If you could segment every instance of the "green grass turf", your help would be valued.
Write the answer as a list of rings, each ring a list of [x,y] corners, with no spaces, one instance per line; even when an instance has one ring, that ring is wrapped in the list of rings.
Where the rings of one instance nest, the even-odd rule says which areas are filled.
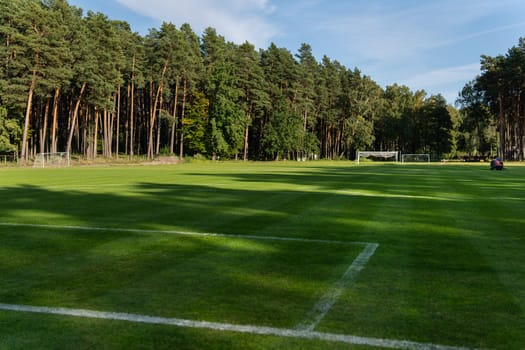
[[[500,349],[523,349],[525,342],[525,167],[511,166],[504,172],[489,171],[487,165],[353,165],[345,162],[287,163],[209,163],[170,166],[42,169],[0,169],[0,222],[209,232],[238,235],[271,236],[380,243],[379,247],[359,276],[321,322],[316,331],[461,346]],[[322,294],[339,279],[363,247],[299,242],[267,241],[106,231],[0,226],[0,303],[79,308],[261,326],[292,328],[299,324]],[[55,348],[97,348],[286,349],[367,348],[326,342],[180,328],[0,311],[0,349]]]

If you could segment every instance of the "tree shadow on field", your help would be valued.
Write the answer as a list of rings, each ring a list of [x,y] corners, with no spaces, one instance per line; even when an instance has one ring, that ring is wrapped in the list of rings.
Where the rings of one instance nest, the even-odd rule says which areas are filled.
[[[297,235],[308,238],[311,234],[298,221],[295,228],[290,226],[290,219],[296,217],[306,210],[317,218],[321,226],[341,231],[349,228],[333,219],[347,216],[346,208],[337,209],[335,205],[317,206],[335,195],[323,193],[309,193],[293,191],[256,191],[215,188],[211,186],[202,186],[167,184],[140,183],[124,191],[120,189],[114,193],[92,193],[66,190],[56,191],[30,185],[0,189],[0,221],[5,222],[64,225],[68,224],[83,226],[123,228],[187,230],[198,232],[210,232],[232,234],[270,234],[278,236],[292,236]],[[281,226],[287,226],[291,231],[271,231]],[[339,240],[348,237],[334,237]],[[357,206],[354,211],[359,212]]]
[[[234,234],[263,235],[356,241],[361,240],[370,234],[369,224],[373,221],[376,226],[386,226],[399,220],[400,208],[419,211],[410,219],[416,223],[432,223],[432,219],[437,214],[424,209],[432,205],[432,178],[417,174],[385,174],[367,169],[354,173],[345,168],[315,169],[311,172],[265,174],[213,173],[210,185],[199,185],[138,182],[129,186],[101,192],[69,189],[65,185],[59,190],[29,185],[0,188],[0,220],[5,222],[125,228],[180,230]],[[218,178],[232,179],[245,185],[253,182],[254,189],[245,189],[216,187],[213,183]],[[440,196],[450,195],[453,201],[452,194],[442,190]],[[210,176],[207,174],[191,174],[195,176]]]
[[[348,235],[348,225],[333,219],[346,216],[342,207],[337,213],[335,205],[318,206],[334,195],[291,191],[252,191],[177,184],[137,183],[129,187],[103,192],[74,190],[62,187],[58,190],[29,185],[5,187],[0,190],[0,230],[0,303],[8,303],[95,309],[224,322],[292,328],[299,323],[326,290],[339,279],[363,247],[350,245],[276,241],[268,240],[243,243],[243,239],[161,235],[113,230],[109,229],[166,230],[221,233],[231,235],[251,235],[331,239],[352,241],[355,237]],[[312,217],[318,217],[315,229],[305,226],[303,216],[305,212]],[[93,230],[76,230],[74,226],[99,229]],[[324,229],[331,233],[323,236]]]

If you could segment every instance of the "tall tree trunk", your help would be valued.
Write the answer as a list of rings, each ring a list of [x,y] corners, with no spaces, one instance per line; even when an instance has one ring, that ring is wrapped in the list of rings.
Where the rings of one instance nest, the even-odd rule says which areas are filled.
[[[82,130],[82,145],[77,144],[78,149],[80,150],[84,157],[89,159],[91,154],[91,143],[89,140],[89,136],[91,127],[89,124],[89,120],[90,114],[88,109],[86,106],[85,113],[85,120],[86,118],[85,126]],[[79,142],[80,137],[76,138]],[[80,121],[79,123],[76,124],[80,124]]]
[[[81,102],[82,97],[87,85],[86,83],[83,83],[77,100],[75,106],[72,119],[70,126],[70,129],[67,143],[66,147],[66,151],[69,155],[71,151],[71,145],[74,132],[76,123],[78,118],[78,113]]]
[[[521,90],[518,90],[517,94],[516,109],[516,117],[517,137],[518,160],[521,161],[525,160],[524,159],[523,144],[523,139],[524,131],[522,127],[522,123],[520,122],[522,118],[521,113]]]
[[[152,112],[151,111],[150,119],[148,147],[148,159],[153,159],[153,131],[155,126],[156,114],[158,109],[158,105],[163,89],[163,85],[165,73],[166,73],[169,61],[170,60],[166,59],[163,67],[159,83],[156,94]]]
[[[40,151],[40,153],[45,153],[46,147],[45,148],[47,133],[48,114],[49,112],[50,99],[48,97],[46,100],[46,104],[44,113],[44,117],[43,124],[41,132]]]
[[[307,131],[308,113],[308,107],[305,107],[304,113],[303,130],[303,139],[302,146],[301,157],[304,158],[306,153],[305,148],[306,139]],[[308,101],[309,101],[308,97],[307,100]]]
[[[55,92],[53,104],[53,118],[51,134],[51,152],[53,153],[57,152],[57,138],[56,134],[58,125],[58,102],[60,94],[60,89],[58,86],[55,90]]]
[[[125,120],[124,125],[124,153],[125,155],[129,155],[129,130],[130,124],[129,126],[130,121],[129,118]],[[130,102],[130,95],[131,85],[132,84],[128,83],[126,91],[127,97],[126,102]],[[128,117],[132,117],[129,114],[129,108],[128,111]]]
[[[102,152],[103,156],[103,158],[110,158],[111,143],[110,138],[111,131],[110,114],[107,109],[108,108],[104,108],[101,116],[102,120],[102,124],[101,122],[103,140],[102,144],[103,148]]]
[[[504,114],[503,103],[503,97],[501,91],[500,91],[498,96],[499,102],[499,118],[498,125],[499,123],[500,145],[500,156],[504,161],[506,156],[505,154],[506,146],[506,131]]]
[[[249,138],[249,123],[251,118],[250,113],[249,111],[246,118],[247,120],[245,131],[244,144],[243,161],[247,161],[248,160],[248,156]]]
[[[177,116],[178,90],[179,88],[178,79],[176,79],[175,90],[174,98],[173,117],[173,121],[171,129],[170,142],[170,154],[174,154],[175,137],[177,128]]]
[[[101,123],[100,127],[102,131],[102,156],[103,158],[107,158],[108,152],[107,147],[108,149],[108,135],[109,123],[107,110],[108,109],[104,108],[101,114]]]
[[[93,150],[92,159],[95,160],[96,160],[98,151],[98,140],[99,116],[100,114],[98,109],[96,108],[95,107],[94,118],[95,124],[95,128],[93,138]]]
[[[130,95],[130,117],[129,140],[129,152],[130,158],[133,158],[134,154],[134,99],[134,94],[135,72],[136,56],[134,53],[132,64],[131,90]]]
[[[184,127],[185,107],[186,103],[187,85],[187,80],[188,79],[184,78],[183,87],[183,95],[182,106],[181,117],[180,136],[180,140],[179,157],[182,161],[183,158],[184,152]]]
[[[115,134],[116,138],[115,153],[117,158],[118,158],[119,152],[120,130],[120,116],[121,110],[120,112],[121,106],[121,88],[119,84],[117,95],[117,106],[116,125],[116,129]]]
[[[25,164],[27,160],[27,147],[28,135],[30,120],[34,91],[36,86],[37,76],[37,71],[35,68],[32,73],[32,77],[28,95],[25,118],[22,141],[22,145],[21,149],[20,160],[22,164]]]
[[[249,138],[249,126],[247,125],[245,129],[245,140],[244,145],[243,160],[246,161],[248,160],[248,156]]]
[[[108,148],[107,146],[108,153],[108,157],[112,159],[113,153],[113,147],[115,119],[115,113],[111,111],[112,112],[108,111],[107,113],[109,118],[108,122],[109,126],[107,134],[108,134]]]
[[[159,109],[158,111],[159,113],[157,125],[157,131],[156,146],[156,150],[155,154],[158,156],[160,152],[160,148],[161,128],[161,114],[162,110],[163,98],[162,93],[160,97]]]
[[[525,110],[525,106],[524,103],[521,102],[521,97],[520,99],[520,110],[522,114],[521,119],[520,117],[521,127],[521,132],[522,130],[521,138],[522,150],[521,150],[523,158],[521,159],[522,161],[525,160],[525,115],[523,114]]]

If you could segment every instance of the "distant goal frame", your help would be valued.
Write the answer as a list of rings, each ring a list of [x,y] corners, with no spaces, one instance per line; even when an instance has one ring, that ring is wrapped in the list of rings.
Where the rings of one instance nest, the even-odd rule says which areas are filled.
[[[386,159],[394,158],[393,162],[398,163],[399,161],[399,152],[397,151],[357,151],[356,156],[356,161],[359,166],[360,162],[360,158],[372,156],[378,158],[383,158],[385,162],[389,161]]]
[[[430,163],[431,159],[430,154],[426,153],[419,153],[421,154],[415,153],[411,153],[413,154],[402,154],[401,157],[401,162],[402,164],[411,163]],[[406,158],[411,158],[409,157],[418,158],[425,158],[425,160],[419,161],[407,161]]]
[[[46,153],[38,153],[35,158],[33,164],[33,168],[59,167],[70,167],[70,154],[67,152],[48,152]]]

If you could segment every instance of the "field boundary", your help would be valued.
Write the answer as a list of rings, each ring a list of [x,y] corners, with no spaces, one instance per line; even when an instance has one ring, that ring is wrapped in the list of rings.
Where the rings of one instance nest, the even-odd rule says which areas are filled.
[[[409,341],[375,338],[301,330],[245,325],[239,325],[224,323],[211,322],[159,317],[136,314],[98,311],[81,309],[51,307],[8,304],[0,303],[0,310],[18,312],[48,314],[86,318],[133,322],[138,323],[154,324],[203,329],[260,335],[285,337],[292,338],[300,338],[312,340],[319,340],[344,343],[356,345],[362,345],[398,349],[421,350],[475,350],[470,348],[449,346],[429,343],[421,343]]]

